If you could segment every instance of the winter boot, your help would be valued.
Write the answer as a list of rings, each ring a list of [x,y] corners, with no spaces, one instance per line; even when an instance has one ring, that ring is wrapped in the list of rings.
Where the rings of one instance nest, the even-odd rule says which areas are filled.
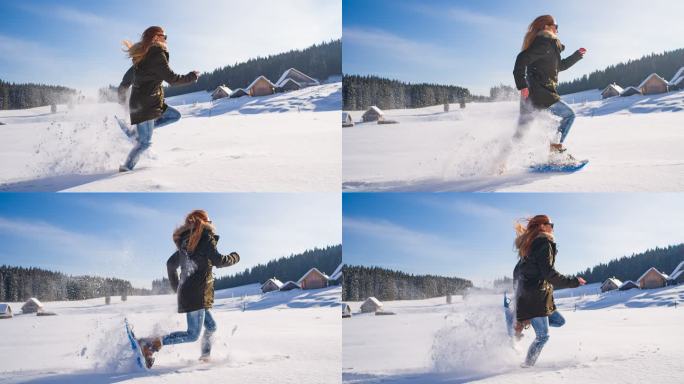
[[[528,328],[530,324],[530,320],[526,320],[521,322],[520,321],[516,321],[514,328],[515,333],[514,335],[517,341],[518,340],[519,340],[524,336],[522,332],[524,329]]]
[[[162,346],[161,338],[157,337],[152,338],[142,338],[137,341],[141,347],[142,353],[145,359],[146,365],[148,369],[152,367],[155,359],[153,354],[160,350]]]

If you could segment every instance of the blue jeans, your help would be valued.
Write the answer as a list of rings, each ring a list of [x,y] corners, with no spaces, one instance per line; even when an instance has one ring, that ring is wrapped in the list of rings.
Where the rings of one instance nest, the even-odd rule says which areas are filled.
[[[561,121],[559,126],[558,131],[561,134],[560,143],[563,143],[573,124],[575,119],[575,114],[571,107],[566,103],[559,99],[559,101],[550,106],[547,110],[552,113],[552,114],[561,118]]]
[[[554,327],[562,327],[565,323],[565,319],[558,311],[554,311],[550,316],[532,318],[531,323],[536,335],[535,339],[529,347],[525,363],[530,366],[533,366],[536,362],[545,344],[549,338],[548,332],[549,326]]]
[[[137,133],[136,144],[132,149],[129,154],[124,165],[131,170],[134,168],[138,161],[140,156],[146,149],[150,147],[152,134],[154,128],[158,128],[175,122],[179,120],[181,116],[179,111],[172,107],[168,106],[165,112],[156,120],[150,120],[137,124],[136,129]],[[130,134],[133,135],[132,130]]]
[[[204,325],[205,330],[202,339],[202,343],[201,347],[202,351],[202,355],[209,355],[211,350],[211,337],[216,330],[217,329],[216,324],[209,310],[205,309],[201,309],[199,310],[186,313],[188,327],[187,331],[174,332],[162,338],[162,345],[169,345],[183,343],[195,342],[200,336],[202,325]]]

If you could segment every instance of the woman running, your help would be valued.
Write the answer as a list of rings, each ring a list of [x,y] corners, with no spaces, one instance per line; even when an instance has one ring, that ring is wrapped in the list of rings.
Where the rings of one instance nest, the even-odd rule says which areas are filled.
[[[517,236],[515,242],[519,259],[513,273],[516,290],[516,315],[515,334],[519,337],[524,327],[531,325],[536,335],[535,339],[529,347],[525,362],[521,366],[525,368],[533,366],[536,362],[542,349],[549,338],[548,331],[549,327],[560,327],[564,325],[566,319],[557,311],[554,301],[553,294],[554,288],[573,288],[587,283],[582,277],[566,277],[557,272],[554,267],[557,251],[554,235],[554,224],[547,215],[538,215],[527,219],[527,226],[517,222],[515,228]]]
[[[173,289],[177,292],[178,306],[178,313],[186,313],[187,325],[187,330],[174,332],[162,337],[144,338],[138,340],[149,369],[154,362],[154,353],[160,350],[162,346],[183,343],[195,342],[200,336],[203,326],[204,330],[201,342],[201,361],[208,361],[211,353],[211,338],[217,328],[216,323],[209,309],[213,307],[214,297],[214,291],[212,267],[220,268],[230,266],[239,262],[240,258],[234,251],[227,255],[220,254],[216,247],[219,237],[206,211],[202,210],[195,210],[188,214],[183,225],[175,230],[173,234],[173,240],[178,250],[167,260],[168,278]],[[176,270],[180,267],[181,271],[179,276]]]
[[[192,71],[185,75],[178,75],[169,68],[169,55],[167,45],[167,36],[162,28],[157,26],[153,26],[146,29],[143,34],[140,42],[134,44],[129,41],[124,41],[127,53],[134,64],[125,76],[119,88],[119,98],[131,84],[132,90],[129,103],[131,124],[136,126],[136,144],[129,154],[124,164],[120,166],[119,171],[124,172],[132,170],[135,166],[142,152],[149,148],[154,127],[168,124],[179,120],[181,113],[165,104],[162,84],[163,80],[172,85],[178,85],[197,81],[200,72]],[[129,136],[133,136],[132,132]]]
[[[521,91],[521,124],[529,121],[531,109],[528,104],[537,109],[546,110],[562,119],[558,128],[557,142],[550,143],[550,150],[557,152],[565,151],[562,145],[575,119],[575,113],[569,105],[562,101],[557,91],[558,79],[558,72],[566,70],[583,58],[586,52],[586,48],[581,48],[565,59],[561,59],[561,53],[565,48],[558,38],[558,25],[552,15],[544,15],[536,18],[529,26],[522,45],[522,50],[517,57],[513,73],[517,89]]]

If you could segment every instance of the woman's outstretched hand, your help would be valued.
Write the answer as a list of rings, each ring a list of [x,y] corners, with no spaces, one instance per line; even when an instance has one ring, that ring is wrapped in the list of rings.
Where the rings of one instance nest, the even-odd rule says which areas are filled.
[[[525,88],[521,90],[521,96],[523,99],[524,100],[528,99],[529,95],[529,89],[527,88]]]
[[[587,50],[585,48],[581,48],[578,50],[579,52],[582,56],[582,57],[586,54]]]
[[[586,280],[585,280],[581,277],[577,277],[578,280],[580,285],[584,285],[586,284]]]

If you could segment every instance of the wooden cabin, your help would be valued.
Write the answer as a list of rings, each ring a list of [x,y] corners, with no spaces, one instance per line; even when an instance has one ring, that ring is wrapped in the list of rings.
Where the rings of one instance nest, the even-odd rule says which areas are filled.
[[[624,90],[623,89],[623,88],[618,85],[614,83],[609,85],[601,92],[601,94],[603,99],[606,99],[611,97],[620,96]]]
[[[364,313],[370,313],[380,311],[382,310],[383,305],[379,300],[374,297],[369,297],[362,303],[361,308],[361,312]]]
[[[1,305],[0,303],[0,319],[5,319],[14,317],[10,306],[7,304],[2,303]]]
[[[238,88],[231,93],[230,98],[237,98],[245,96],[249,95],[248,94],[244,89],[240,88]]]
[[[324,288],[328,286],[328,276],[321,272],[315,267],[310,269],[307,273],[303,275],[297,283],[305,290],[312,289],[317,289]]]
[[[637,281],[637,283],[641,289],[651,289],[663,287],[667,285],[667,280],[668,276],[658,271],[656,268],[652,267],[644,273]]]
[[[212,95],[212,100],[215,100],[223,98],[230,97],[232,93],[232,90],[226,86],[220,85],[222,86],[219,86],[212,92],[211,97]]]
[[[26,301],[22,307],[22,313],[35,313],[43,309],[43,305],[42,304],[38,299],[34,298],[31,298]]]
[[[249,96],[254,97],[270,95],[274,94],[276,90],[276,87],[269,79],[262,75],[255,79],[245,90]]]
[[[343,128],[348,127],[353,127],[354,125],[354,123],[351,114],[347,112],[342,112],[342,126]]]
[[[351,316],[351,308],[348,304],[344,303],[342,305],[342,318],[350,318]]]
[[[371,106],[362,116],[362,120],[365,122],[371,122],[375,121],[384,120],[384,112],[377,107],[375,106]]]
[[[269,279],[261,286],[262,293],[263,293],[280,290],[283,285],[283,283],[274,277]]]
[[[653,73],[646,78],[637,88],[640,90],[643,95],[664,93],[668,92],[668,82],[661,77],[655,73]]]
[[[285,283],[284,283],[282,287],[281,286],[280,291],[287,291],[295,289],[301,289],[301,286],[295,282],[293,281],[289,281]]]
[[[313,78],[294,68],[290,68],[283,73],[276,83],[276,86],[281,87],[289,80],[292,80],[302,88],[318,85],[320,84],[319,81]]]
[[[301,89],[303,87],[301,84],[294,80],[290,79],[286,79],[285,81],[277,86],[277,91],[280,92],[287,92]]]
[[[630,280],[626,280],[628,281],[623,282],[621,286],[618,288],[620,291],[624,291],[636,288],[639,288],[638,284]]]
[[[622,92],[620,96],[622,97],[626,97],[634,95],[641,95],[641,91],[637,88],[632,86],[625,88],[623,92]]]
[[[622,282],[616,278],[615,277],[611,277],[611,278],[606,279],[601,286],[601,292],[605,292],[618,289],[622,284]]]

